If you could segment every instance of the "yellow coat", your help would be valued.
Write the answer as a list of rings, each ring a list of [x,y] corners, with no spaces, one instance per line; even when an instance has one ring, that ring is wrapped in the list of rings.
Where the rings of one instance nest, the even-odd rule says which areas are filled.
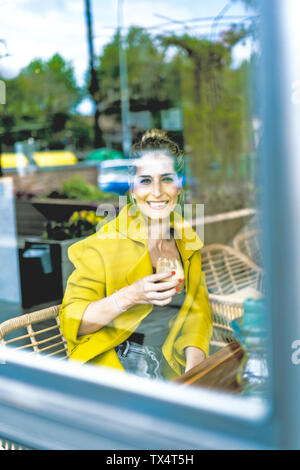
[[[153,309],[153,305],[143,304],[135,305],[120,315],[108,325],[94,333],[77,337],[78,330],[83,314],[89,303],[105,297],[145,276],[153,274],[152,264],[148,248],[147,232],[145,221],[139,213],[130,215],[135,206],[129,204],[122,209],[117,217],[104,225],[97,233],[72,245],[68,250],[69,257],[75,268],[68,281],[60,312],[60,323],[63,335],[67,339],[70,358],[78,361],[116,368],[124,371],[114,348],[128,338],[141,322]],[[197,234],[178,213],[174,212],[171,224],[175,231],[175,241],[183,262],[186,293],[185,300],[175,319],[170,320],[169,333],[162,347],[162,351],[166,360],[165,373],[166,378],[173,378],[183,373],[186,364],[184,350],[188,346],[199,347],[208,357],[210,340],[212,333],[212,321],[204,275],[201,269],[201,254],[200,250],[203,245]]]

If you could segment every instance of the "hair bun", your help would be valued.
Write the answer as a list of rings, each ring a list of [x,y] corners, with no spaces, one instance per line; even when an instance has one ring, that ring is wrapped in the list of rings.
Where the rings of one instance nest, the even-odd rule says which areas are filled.
[[[133,145],[132,150],[132,156],[138,156],[141,151],[146,150],[160,150],[158,149],[166,150],[174,157],[176,158],[176,171],[183,172],[184,163],[183,158],[183,154],[178,145],[172,140],[171,140],[166,131],[158,129],[152,129],[146,131],[138,142]]]
[[[166,132],[166,131],[158,129],[154,129],[146,131],[142,137],[141,142],[144,144],[150,140],[156,140],[160,142],[164,141],[166,142],[170,142],[170,140]]]

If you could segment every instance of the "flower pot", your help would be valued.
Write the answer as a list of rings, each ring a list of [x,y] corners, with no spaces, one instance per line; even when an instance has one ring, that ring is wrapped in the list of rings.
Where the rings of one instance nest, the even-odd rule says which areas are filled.
[[[63,221],[68,220],[75,211],[79,211],[84,210],[90,211],[91,210],[96,211],[101,202],[82,201],[78,200],[68,199],[58,199],[44,198],[46,199],[33,198],[30,202],[35,209],[47,220],[52,221]]]
[[[59,241],[55,240],[44,240],[39,237],[30,237],[25,240],[25,245],[20,254],[21,287],[22,293],[22,303],[24,308],[54,300],[61,301],[65,291],[68,279],[74,268],[68,257],[68,248],[82,238]]]

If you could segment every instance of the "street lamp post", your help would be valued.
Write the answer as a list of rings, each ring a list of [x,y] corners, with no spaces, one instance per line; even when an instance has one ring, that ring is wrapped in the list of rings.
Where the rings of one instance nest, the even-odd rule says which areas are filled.
[[[99,106],[100,104],[100,91],[99,82],[95,68],[95,59],[93,43],[93,39],[92,18],[90,0],[85,1],[86,16],[88,35],[89,59],[90,79],[89,90],[95,104],[94,129],[94,145],[97,149],[102,146],[103,142],[102,134],[99,122],[100,114]]]
[[[126,52],[124,48],[122,32],[123,22],[123,0],[118,0],[118,27],[119,49],[119,57],[120,79],[121,103],[122,134],[122,146],[124,155],[127,157],[130,155],[131,145],[131,139],[130,116],[129,97],[128,78],[127,67]]]

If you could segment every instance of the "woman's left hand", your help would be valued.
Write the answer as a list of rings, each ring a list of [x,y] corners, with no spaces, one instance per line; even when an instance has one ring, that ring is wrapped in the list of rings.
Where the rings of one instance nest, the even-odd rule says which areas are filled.
[[[205,353],[199,348],[191,346],[189,346],[185,349],[186,363],[185,372],[200,364],[205,358]]]

